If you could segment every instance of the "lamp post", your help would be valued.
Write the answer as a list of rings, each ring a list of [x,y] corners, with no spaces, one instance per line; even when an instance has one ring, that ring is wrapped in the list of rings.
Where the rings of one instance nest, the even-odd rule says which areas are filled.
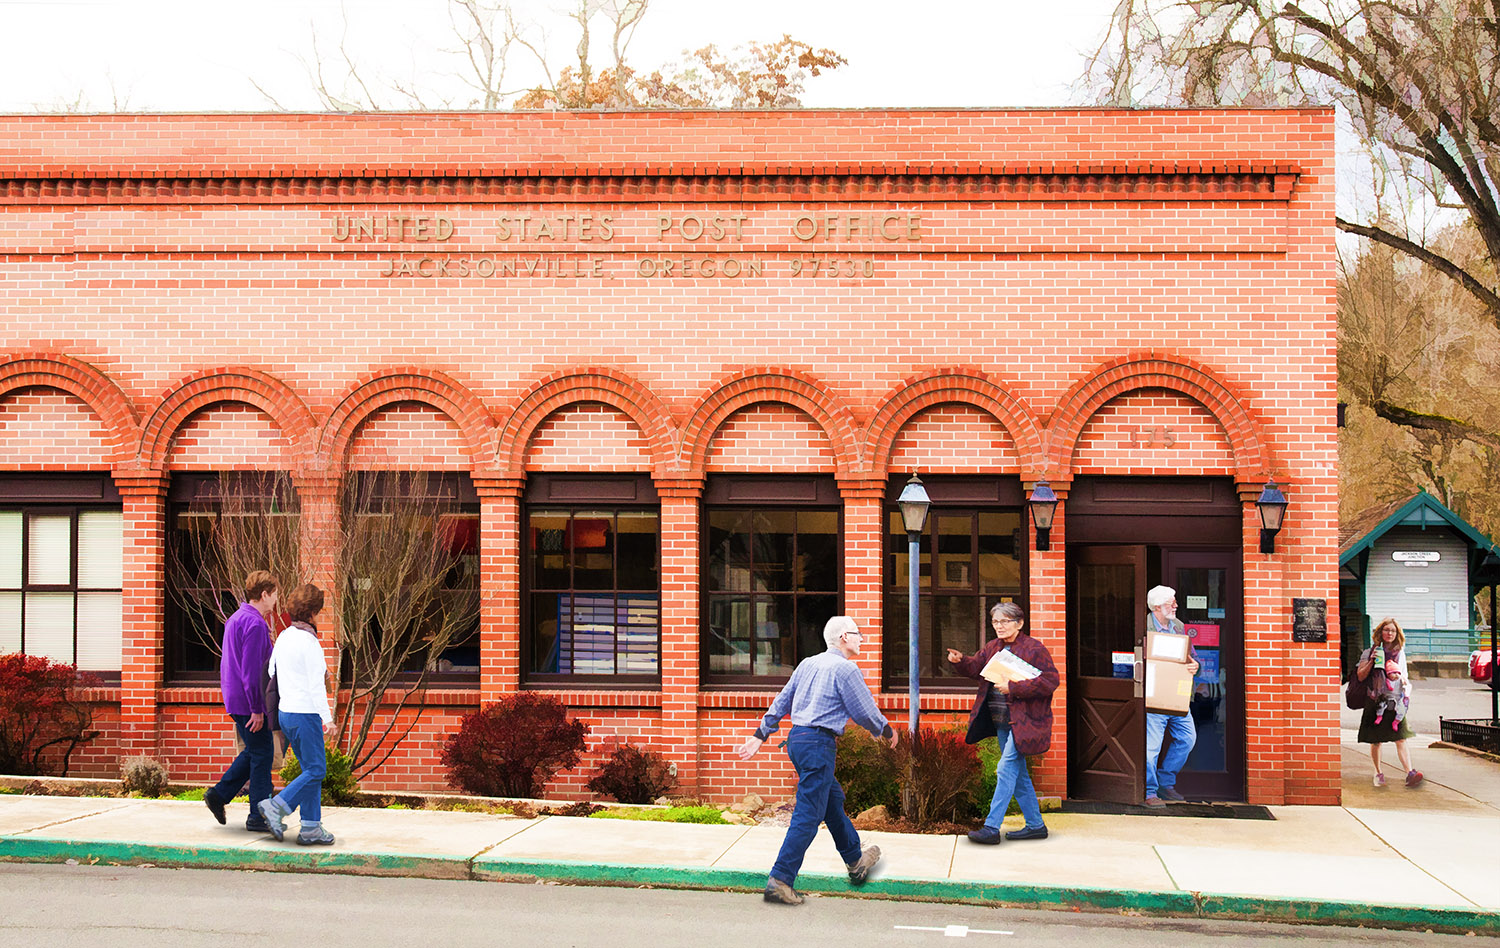
[[[914,740],[917,734],[919,718],[919,545],[930,505],[930,499],[918,476],[913,474],[897,501],[908,537],[909,657],[909,734]]]
[[[1257,510],[1262,526],[1260,537],[1260,553],[1265,554],[1275,553],[1275,536],[1282,529],[1284,514],[1289,502],[1273,481],[1269,479],[1256,502]]]

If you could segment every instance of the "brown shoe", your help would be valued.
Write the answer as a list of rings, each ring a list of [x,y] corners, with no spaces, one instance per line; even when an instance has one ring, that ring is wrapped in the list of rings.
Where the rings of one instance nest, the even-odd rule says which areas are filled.
[[[771,877],[767,881],[763,896],[764,901],[774,903],[789,905],[800,905],[805,900],[793,888],[781,880]]]
[[[881,852],[878,846],[871,846],[864,849],[860,858],[854,863],[848,865],[848,875],[851,884],[857,886],[864,884],[870,872],[880,860]]]
[[[1158,797],[1156,796],[1148,796],[1144,801],[1144,806],[1151,808],[1161,808],[1166,806],[1166,802]]]

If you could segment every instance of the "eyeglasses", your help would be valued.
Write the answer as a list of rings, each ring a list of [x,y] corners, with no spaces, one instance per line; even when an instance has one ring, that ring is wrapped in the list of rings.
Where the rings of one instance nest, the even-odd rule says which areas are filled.
[[[999,617],[992,619],[992,623],[997,623],[1018,625],[1022,624],[1024,620],[1006,617]]]
[[[851,635],[858,636],[862,636],[862,632],[858,630],[851,630],[842,634],[846,637]]]

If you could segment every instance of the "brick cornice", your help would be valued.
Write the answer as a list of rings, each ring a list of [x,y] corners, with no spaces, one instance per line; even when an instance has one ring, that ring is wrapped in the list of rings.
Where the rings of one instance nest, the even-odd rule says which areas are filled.
[[[419,166],[349,167],[0,167],[0,205],[105,205],[145,203],[234,204],[578,203],[693,202],[900,202],[1288,201],[1302,171],[1294,165],[1245,160],[1102,163],[1054,162],[983,163],[812,163],[783,165],[752,163],[625,165],[541,164],[515,167],[473,168]]]

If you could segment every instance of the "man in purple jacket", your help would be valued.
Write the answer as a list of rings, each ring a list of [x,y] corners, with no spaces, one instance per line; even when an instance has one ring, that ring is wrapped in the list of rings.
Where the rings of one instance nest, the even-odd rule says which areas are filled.
[[[224,705],[244,746],[216,785],[204,791],[204,802],[220,824],[226,824],[225,805],[236,797],[249,782],[249,814],[245,826],[251,832],[269,832],[258,806],[259,802],[269,797],[272,789],[271,767],[273,755],[272,730],[267,723],[263,677],[272,649],[272,639],[266,618],[277,606],[278,590],[275,578],[268,571],[251,572],[245,582],[245,601],[226,622],[221,653],[221,688]]]

